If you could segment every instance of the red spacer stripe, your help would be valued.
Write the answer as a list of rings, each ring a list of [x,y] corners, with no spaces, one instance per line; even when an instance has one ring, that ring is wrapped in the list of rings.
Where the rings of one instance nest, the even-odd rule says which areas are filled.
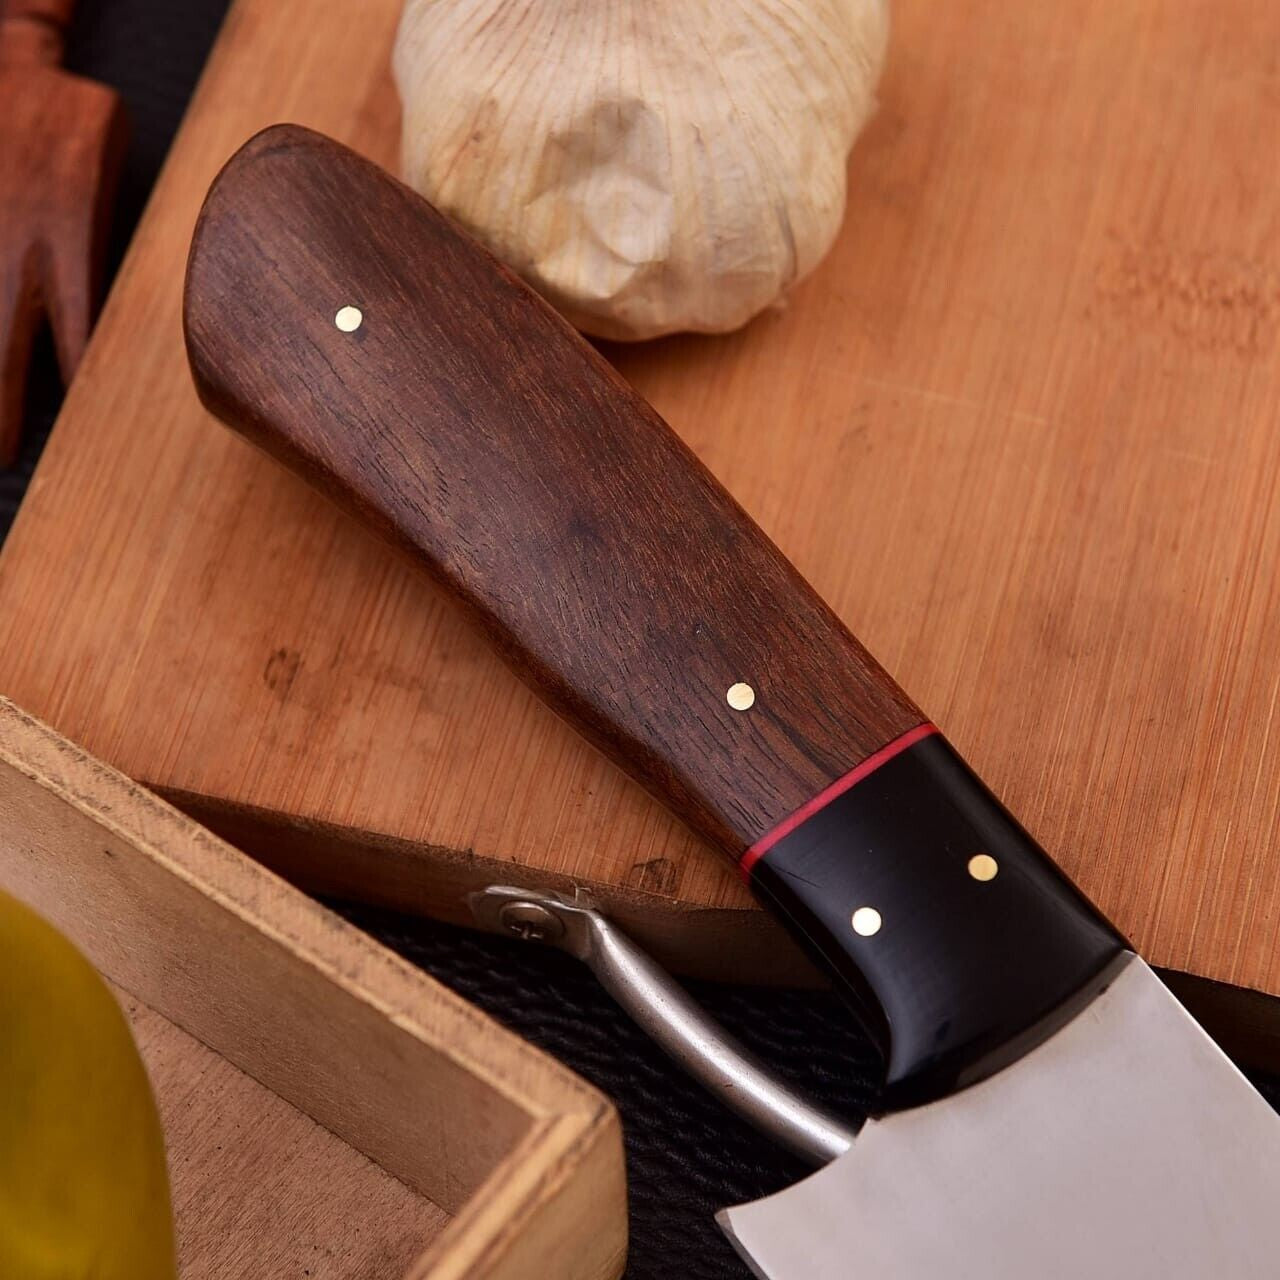
[[[773,828],[747,850],[738,865],[743,879],[749,882],[753,867],[773,846],[834,800],[899,754],[921,740],[938,732],[937,726],[926,722],[906,732],[879,749],[816,795]]]

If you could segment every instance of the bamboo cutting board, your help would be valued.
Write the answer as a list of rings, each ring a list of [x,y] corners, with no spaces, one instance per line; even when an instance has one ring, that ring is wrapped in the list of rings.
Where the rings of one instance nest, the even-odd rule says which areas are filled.
[[[731,338],[685,338],[609,352],[1050,850],[1154,962],[1203,978],[1280,995],[1279,733],[1280,471],[1280,13],[1269,0],[1073,0],[900,2],[879,113],[853,154],[849,218],[831,257],[785,306]],[[462,891],[497,880],[587,886],[669,963],[743,980],[796,977],[803,969],[725,866],[541,708],[432,589],[297,481],[204,416],[191,389],[179,332],[181,272],[195,213],[216,168],[254,129],[282,118],[308,124],[394,166],[399,111],[387,69],[398,4],[237,0],[0,563],[0,689],[305,885],[463,920]]]

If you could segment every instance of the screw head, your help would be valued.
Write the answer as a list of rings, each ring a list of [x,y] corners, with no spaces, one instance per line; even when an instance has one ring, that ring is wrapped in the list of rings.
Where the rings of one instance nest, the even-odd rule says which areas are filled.
[[[525,901],[511,901],[503,905],[498,914],[498,922],[504,931],[525,940],[551,942],[558,940],[564,934],[564,924],[554,913],[537,903]]]

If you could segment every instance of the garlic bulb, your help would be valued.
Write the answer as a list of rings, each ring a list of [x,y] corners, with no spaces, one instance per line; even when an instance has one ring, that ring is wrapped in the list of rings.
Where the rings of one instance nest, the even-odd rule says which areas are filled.
[[[467,227],[584,331],[609,338],[642,339],[677,330],[724,331],[743,325],[814,267],[832,243],[844,214],[847,152],[870,113],[888,34],[887,0],[406,0],[392,62],[403,105],[402,166],[406,181]]]

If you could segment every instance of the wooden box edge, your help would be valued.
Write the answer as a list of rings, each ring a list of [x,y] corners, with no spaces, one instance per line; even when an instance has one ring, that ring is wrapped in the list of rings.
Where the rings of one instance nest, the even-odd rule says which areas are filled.
[[[107,925],[96,931],[73,927],[84,900],[58,908],[57,876],[80,877],[85,854],[70,852],[60,869],[34,851],[57,837],[48,824],[14,833],[16,800],[34,795],[47,812],[50,802],[103,834],[102,864],[118,868],[121,855],[175,888],[180,901],[196,892],[210,904],[209,915],[236,938],[251,930],[334,991],[392,1024],[401,1045],[417,1046],[471,1076],[491,1099],[506,1102],[526,1128],[472,1188],[461,1188],[453,1219],[409,1271],[410,1280],[561,1275],[578,1280],[602,1280],[619,1274],[626,1254],[625,1188],[618,1116],[606,1098],[563,1067],[176,810],[0,697],[0,803],[9,839],[19,842],[22,852],[0,864],[0,883],[13,888],[69,934],[114,982],[120,974],[110,959],[124,943]],[[321,1113],[306,1081],[282,1087],[260,1061],[264,1042],[256,1035],[237,1040],[217,1016],[173,1005],[184,984],[167,991],[162,976],[144,997],[165,1015],[386,1168],[374,1123],[362,1133],[359,1116],[348,1124]],[[394,1176],[410,1182],[413,1170],[388,1168]]]

